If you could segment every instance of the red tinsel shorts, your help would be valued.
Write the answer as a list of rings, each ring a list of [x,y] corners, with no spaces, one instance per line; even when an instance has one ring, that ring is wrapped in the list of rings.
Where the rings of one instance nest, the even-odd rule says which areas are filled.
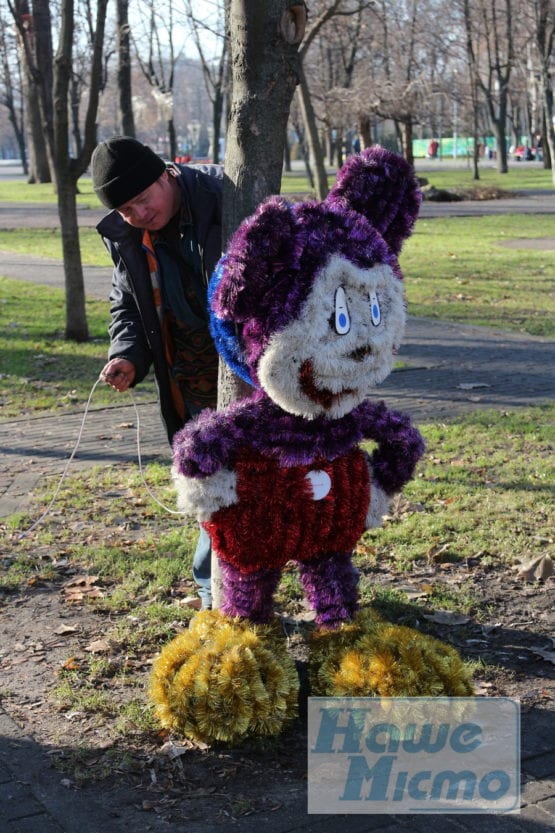
[[[346,455],[332,461],[318,460],[309,466],[281,467],[277,461],[249,450],[242,453],[236,463],[238,502],[215,512],[209,521],[203,523],[220,558],[243,572],[253,572],[263,568],[282,568],[288,560],[307,561],[319,555],[351,552],[363,532],[370,498],[370,481],[365,454],[356,447]],[[307,476],[315,478],[319,485],[313,486]]]

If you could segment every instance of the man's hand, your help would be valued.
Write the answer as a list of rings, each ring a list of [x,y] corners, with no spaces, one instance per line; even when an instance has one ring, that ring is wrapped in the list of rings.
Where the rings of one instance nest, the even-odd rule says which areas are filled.
[[[127,359],[116,358],[109,361],[101,371],[100,378],[116,390],[122,392],[128,389],[133,383],[136,373],[135,366]]]

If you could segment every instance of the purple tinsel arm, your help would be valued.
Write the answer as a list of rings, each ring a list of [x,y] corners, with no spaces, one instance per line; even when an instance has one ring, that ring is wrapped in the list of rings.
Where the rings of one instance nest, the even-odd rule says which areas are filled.
[[[249,400],[241,400],[232,404],[224,411],[216,411],[208,409],[200,413],[194,420],[189,422],[175,435],[173,443],[173,460],[178,472],[187,477],[201,478],[209,476],[231,465],[237,448],[244,443],[244,437],[252,426],[254,412],[248,406]]]
[[[387,409],[383,402],[375,403],[367,400],[341,419],[329,420],[324,417],[308,420],[281,411],[262,391],[256,391],[250,397],[232,404],[223,411],[205,410],[194,420],[186,424],[176,436],[173,445],[174,463],[179,473],[187,477],[202,478],[212,475],[224,468],[233,469],[238,450],[248,447],[263,455],[273,457],[283,466],[309,465],[318,460],[332,460],[347,453],[364,440],[373,439],[378,446],[370,457],[376,481],[387,494],[395,493],[413,476],[415,465],[424,452],[424,443],[420,434],[412,425],[408,416]]]
[[[413,477],[415,468],[425,449],[424,441],[420,433],[412,424],[408,415],[388,410],[383,402],[374,403],[366,400],[357,410],[364,438],[374,440],[378,446],[372,453],[370,458],[375,480],[389,496],[397,492]]]

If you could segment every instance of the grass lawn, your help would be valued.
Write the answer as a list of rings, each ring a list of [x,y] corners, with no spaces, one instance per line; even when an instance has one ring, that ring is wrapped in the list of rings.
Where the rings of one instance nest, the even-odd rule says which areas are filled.
[[[38,184],[29,184],[23,179],[17,180],[0,181],[0,201],[28,203],[56,204],[56,194],[52,183]],[[79,191],[76,198],[77,205],[83,208],[100,208],[101,204],[94,192],[91,177],[82,177],[79,181]]]
[[[472,166],[461,166],[436,170],[431,163],[420,166],[417,161],[416,169],[419,176],[428,180],[428,183],[438,188],[452,189],[456,188],[467,189],[497,188],[510,192],[516,192],[529,189],[555,190],[551,171],[539,166],[523,166],[516,162],[509,162],[509,171],[505,174],[501,174],[489,163],[479,166],[479,180],[474,180]]]
[[[538,166],[519,166],[519,163],[510,162],[507,174],[499,174],[489,163],[479,168],[480,180],[474,180],[472,168],[462,165],[443,169],[439,163],[436,168],[429,162],[416,161],[416,169],[418,176],[427,180],[429,184],[442,189],[467,189],[498,188],[511,193],[529,189],[554,190],[551,171]],[[306,175],[300,171],[292,174],[283,174],[281,193],[303,196],[310,193],[311,189]],[[334,174],[330,173],[328,177],[329,186],[333,184]]]
[[[6,279],[0,276],[0,406],[3,419],[50,411],[63,411],[84,405],[91,387],[105,363],[109,342],[107,330],[109,314],[108,302],[87,300],[87,314],[91,339],[86,343],[75,344],[64,339],[65,303],[64,291],[39,285]],[[95,391],[94,404],[114,404],[117,394],[105,385],[99,385]],[[137,387],[136,396],[142,400],[155,396],[152,381]]]
[[[419,220],[401,255],[401,264],[406,277],[409,312],[414,315],[480,325],[548,337],[555,336],[555,265],[553,250],[536,250],[523,244],[521,248],[506,248],[502,242],[525,238],[549,238],[554,236],[554,217],[546,215],[503,215],[487,217],[467,217]]]
[[[476,188],[493,186],[509,191],[540,188],[548,190],[554,188],[551,171],[545,170],[540,166],[521,165],[510,161],[508,174],[500,174],[488,163],[480,167],[480,180],[474,180],[471,167],[465,166],[452,167],[442,171],[440,163],[437,170],[429,162],[424,165],[417,160],[416,167],[417,173],[439,188]],[[0,182],[0,201],[32,203],[55,203],[56,199],[52,184],[29,184],[22,180]],[[283,194],[296,194],[306,197],[311,191],[310,184],[304,171],[283,174],[281,190]],[[94,192],[90,177],[82,177],[79,181],[79,192],[76,197],[77,205],[83,208],[98,208],[102,206]],[[335,174],[329,173],[329,185],[333,184]]]
[[[23,254],[31,253],[35,256],[62,260],[62,250],[61,235],[59,229],[0,229],[0,251],[4,250]],[[79,233],[82,263],[86,266],[94,266],[111,267],[111,260],[96,230],[92,228],[80,228]]]

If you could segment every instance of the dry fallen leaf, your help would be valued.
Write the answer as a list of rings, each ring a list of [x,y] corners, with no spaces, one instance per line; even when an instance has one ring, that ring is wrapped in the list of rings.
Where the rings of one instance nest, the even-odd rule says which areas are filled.
[[[80,668],[80,660],[76,657],[69,657],[62,665],[62,670],[75,670]]]
[[[76,603],[81,602],[85,599],[99,598],[103,598],[104,594],[100,588],[94,583],[98,580],[98,576],[79,575],[71,579],[64,583],[62,590],[65,600],[69,603]]]
[[[493,686],[493,683],[479,681],[474,684],[474,696],[487,696]]]
[[[182,756],[191,750],[193,744],[177,744],[171,741],[165,742],[159,750],[159,754],[164,755],[172,759]]]
[[[545,554],[537,557],[533,559],[529,562],[519,567],[518,577],[531,582],[535,580],[545,580],[554,574],[554,568],[553,561],[549,555]]]
[[[76,626],[71,626],[63,624],[53,631],[57,635],[65,635],[75,633],[79,630]]]
[[[402,585],[396,585],[397,590],[404,593],[409,600],[415,600],[427,597],[429,595],[433,592],[433,587],[430,585],[420,585],[416,586],[412,585]]]
[[[111,645],[107,640],[103,639],[99,639],[92,642],[83,649],[86,651],[92,653],[105,653],[111,651]]]
[[[88,586],[95,583],[98,579],[98,576],[93,576],[82,574],[72,578],[65,582],[63,586],[64,588],[78,586]]]

